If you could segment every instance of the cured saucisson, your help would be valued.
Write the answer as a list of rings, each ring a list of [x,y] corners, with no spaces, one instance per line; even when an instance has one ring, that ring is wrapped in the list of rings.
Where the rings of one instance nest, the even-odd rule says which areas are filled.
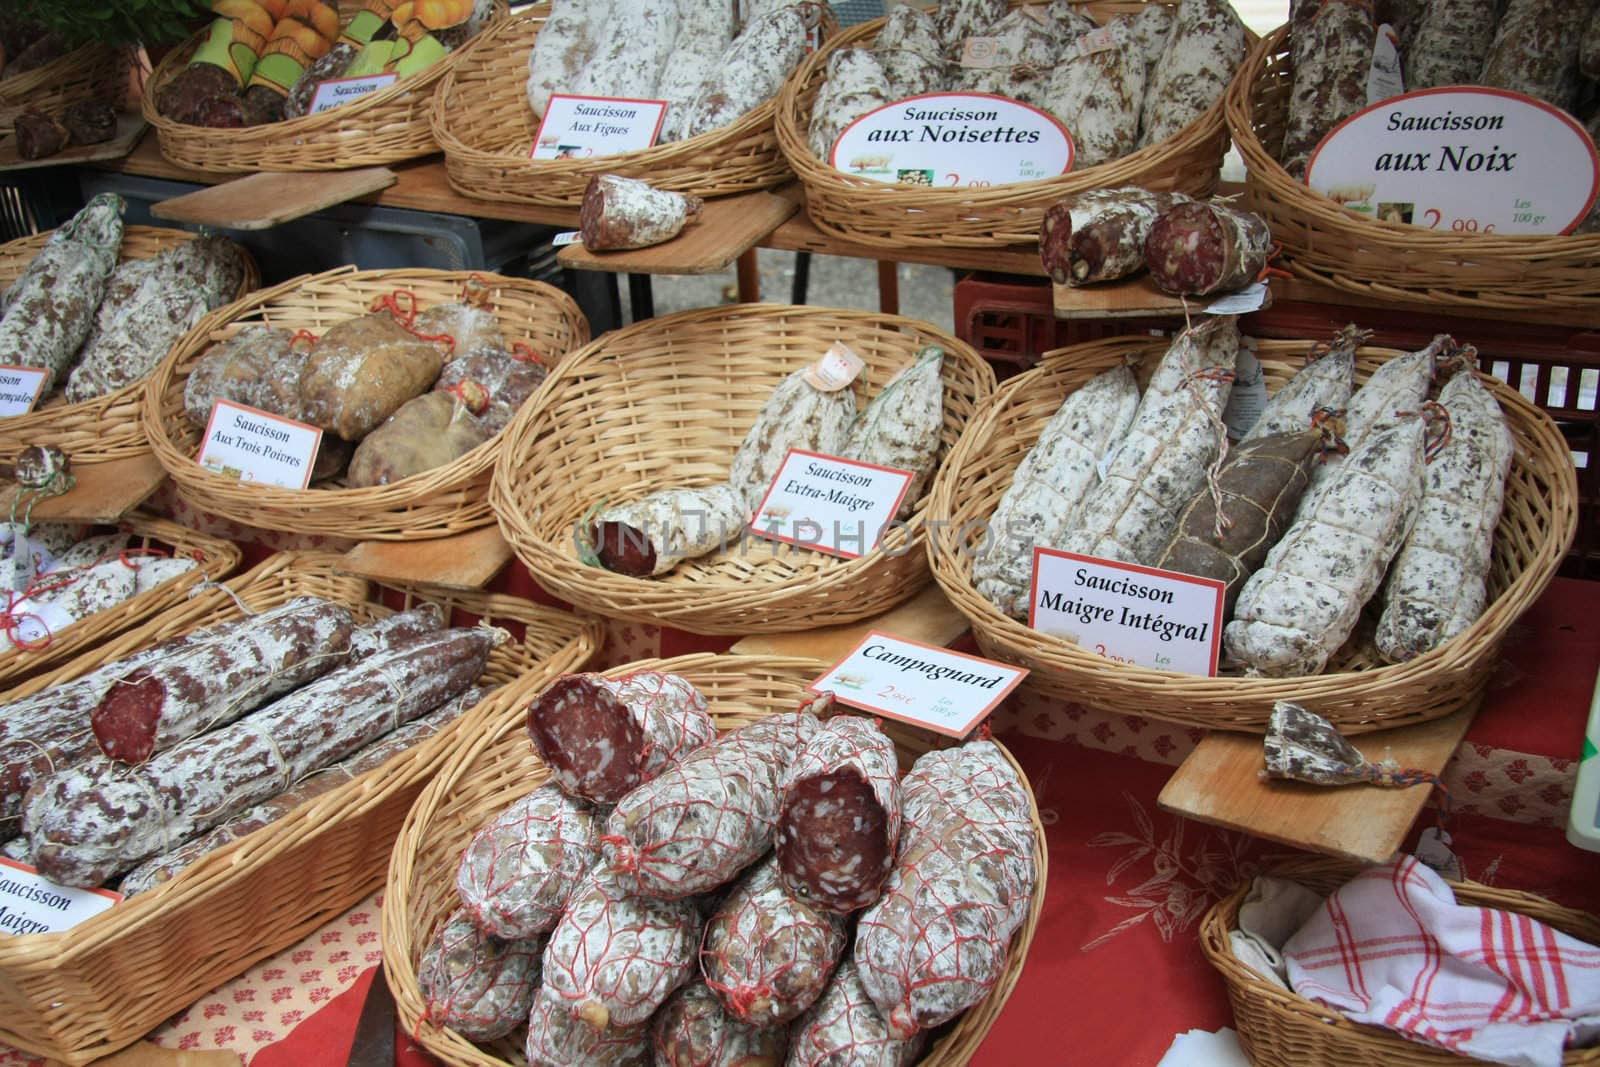
[[[596,251],[644,248],[670,240],[678,235],[692,218],[697,217],[703,205],[699,197],[654,188],[644,181],[615,175],[592,175],[586,187],[580,213],[580,231],[585,248]]]
[[[1181,193],[1154,193],[1135,186],[1109,190],[1091,190],[1051,206],[1046,211],[1041,224],[1039,244],[1042,263],[1054,282],[1075,287],[1125,277],[1145,268],[1145,243],[1150,227],[1165,209],[1189,199]]]
[[[788,1028],[783,1026],[760,1028],[740,1021],[728,1013],[703,981],[694,981],[678,989],[656,1014],[651,1024],[652,1042],[657,1064],[667,1067],[776,1067],[783,1062],[788,1040]]]
[[[1323,137],[1339,123],[1366,105],[1368,77],[1376,31],[1370,0],[1325,0],[1316,8],[1302,49],[1298,41],[1295,46],[1296,60],[1286,128],[1280,161],[1295,179],[1303,178],[1312,152]]]
[[[770,849],[780,810],[782,785],[791,759],[820,724],[810,712],[783,713],[740,727],[693,751],[621,799],[610,817],[602,843],[608,863],[628,889],[652,896],[677,899],[711,891]]]
[[[781,381],[762,406],[731,462],[729,483],[742,494],[749,509],[758,506],[790,448],[799,448],[831,455],[839,454],[856,414],[855,396],[849,387],[828,391],[820,390],[807,380],[808,368],[792,372]]]
[[[417,967],[417,982],[426,1007],[426,1018],[437,1025],[446,1026],[472,1041],[489,1042],[508,1035],[528,1017],[539,978],[540,945],[535,942],[501,941],[476,926],[465,909],[459,909],[450,916],[425,947]]]
[[[934,751],[918,759],[903,782],[904,825],[899,855],[880,900],[860,915],[853,956],[866,992],[882,1014],[890,1034],[903,1039],[948,1020],[984,997],[1003,971],[1012,935],[1027,915],[1036,882],[1031,801],[1026,788],[994,743],[979,740],[953,749]]]
[[[825,721],[797,752],[786,783],[775,838],[776,859],[784,889],[798,898],[830,911],[849,912],[872,904],[894,862],[900,830],[899,772],[894,743],[869,719],[852,715],[837,715]]]
[[[570,93],[595,52],[599,27],[604,27],[610,4],[593,0],[553,0],[550,14],[539,30],[529,54],[528,67],[527,94],[531,110],[536,118],[543,117],[553,93]]]
[[[1245,442],[1260,437],[1296,431],[1309,426],[1314,413],[1321,409],[1345,410],[1353,393],[1355,378],[1354,366],[1355,350],[1371,336],[1371,332],[1350,324],[1338,331],[1326,351],[1319,355],[1313,350],[1311,359],[1282,387],[1270,397],[1257,420],[1244,437]]]
[[[462,903],[477,924],[493,936],[505,939],[529,939],[549,932],[560,917],[578,886],[600,856],[598,840],[601,819],[587,802],[570,797],[555,784],[545,784],[505,810],[475,834],[463,854],[457,869],[456,886]]]
[[[1479,80],[1483,84],[1532,96],[1564,110],[1573,111],[1580,84],[1578,68],[1580,45],[1594,6],[1585,0],[1510,0],[1496,28]]]
[[[589,530],[589,543],[579,548],[593,553],[594,561],[611,571],[633,577],[646,577],[665,573],[681,562],[715,552],[740,541],[751,513],[747,493],[728,482],[705,487],[674,487],[655,491],[638,501],[603,508],[595,516]]]
[[[721,56],[716,74],[697,98],[683,127],[683,137],[689,137],[721,128],[734,122],[762,103],[776,96],[789,72],[806,56],[807,34],[804,18],[795,7],[783,7],[750,22]]]
[[[813,105],[808,132],[808,143],[812,152],[820,161],[831,162],[834,145],[845,129],[859,117],[896,99],[887,74],[875,53],[863,48],[841,48],[828,55],[826,82],[819,90]]]
[[[1113,22],[1065,47],[1053,73],[1041,107],[1052,114],[1071,132],[1074,149],[1074,168],[1090,167],[1126,156],[1137,147],[1140,105],[1144,94],[1145,63],[1139,44],[1127,22]]]
[[[888,86],[889,100],[942,91],[947,87],[951,67],[945,58],[933,17],[913,5],[895,5],[876,40],[873,50]]]
[[[1169,206],[1151,223],[1145,240],[1144,259],[1154,283],[1169,293],[1199,295],[1234,291],[1256,280],[1265,267],[1273,245],[1270,229],[1259,215],[1210,203],[1190,201]]]
[[[409,609],[395,612],[376,621],[355,627],[349,638],[349,659],[353,662],[418,636],[437,632],[444,627],[444,615],[438,605],[424,601]]]
[[[1139,404],[1139,392],[1133,373],[1123,365],[1101,373],[1067,397],[1024,458],[990,520],[992,542],[974,559],[973,580],[975,589],[1008,616],[1028,618],[1034,546],[1055,547],[1077,514],[1085,495],[1099,482],[1098,462],[1128,432]]]
[[[102,759],[53,775],[31,794],[23,819],[40,872],[63,885],[93,886],[277,793],[296,780],[347,755],[468,687],[482,672],[490,650],[506,638],[504,632],[481,628],[446,631],[373,656],[315,681],[238,722],[180,744],[134,768]]]
[[[656,671],[642,671],[618,678],[594,674],[568,674],[557,680],[528,708],[527,727],[534,746],[558,785],[569,794],[596,804],[611,805],[716,735],[702,694],[683,676]]]
[[[1247,30],[1228,0],[1182,0],[1160,58],[1150,66],[1151,79],[1145,86],[1140,108],[1139,147],[1156,144],[1171,138],[1203,114],[1221,98],[1248,49]]]
[[[791,1027],[788,1067],[908,1067],[918,1059],[927,1042],[927,1032],[919,1031],[908,1039],[896,1035],[868,995],[854,961],[848,958],[840,964],[826,990],[811,1010]]]
[[[650,1026],[643,1023],[628,1027],[611,1026],[599,1031],[573,1017],[560,997],[545,987],[535,995],[528,1020],[529,1028],[525,1052],[530,1067],[649,1067],[651,1060]]]
[[[943,424],[944,385],[941,376],[944,352],[938,345],[925,346],[917,352],[913,363],[896,372],[851,425],[840,453],[841,457],[912,472],[914,476],[908,486],[896,516],[902,518],[910,514],[935,470]]]
[[[1475,83],[1478,78],[1495,35],[1497,4],[1494,0],[1431,0],[1424,9],[1415,35],[1405,52],[1405,80],[1407,91]]]

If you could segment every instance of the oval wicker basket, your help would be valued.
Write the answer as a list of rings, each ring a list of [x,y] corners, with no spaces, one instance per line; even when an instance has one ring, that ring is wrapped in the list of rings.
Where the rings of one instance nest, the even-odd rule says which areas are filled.
[[[16,116],[23,110],[32,107],[53,115],[74,104],[87,101],[104,101],[120,109],[126,92],[132,67],[126,53],[110,45],[90,44],[80,47],[40,67],[0,81],[0,132],[10,135]]]
[[[1563,437],[1548,415],[1498,380],[1481,375],[1505,413],[1516,446],[1488,579],[1490,604],[1471,628],[1430,652],[1403,664],[1385,665],[1356,641],[1337,654],[1323,674],[1299,678],[1197,676],[1115,663],[1062,638],[1040,633],[1002,613],[971,586],[971,569],[977,534],[1009,487],[1016,468],[1064,397],[1096,374],[1128,361],[1139,361],[1144,380],[1167,347],[1165,340],[1123,337],[1048,352],[1039,366],[1003,384],[976,417],[940,472],[929,513],[947,523],[930,546],[935,577],[953,604],[970,620],[975,639],[987,655],[1030,668],[1027,684],[1058,698],[1107,711],[1204,727],[1263,733],[1275,701],[1294,700],[1328,718],[1349,734],[1422,722],[1476,704],[1495,665],[1498,648],[1511,624],[1537,599],[1555,573],[1576,531],[1577,493],[1573,462]],[[1266,341],[1256,350],[1271,389],[1279,387],[1301,364],[1308,342]],[[1358,352],[1358,380],[1397,351],[1365,347]]]
[[[1239,909],[1251,886],[1248,880],[1209,909],[1201,921],[1199,936],[1205,956],[1224,978],[1241,1044],[1252,1063],[1262,1067],[1346,1067],[1351,1064],[1369,1063],[1395,1067],[1459,1067],[1469,1061],[1463,1056],[1406,1039],[1387,1029],[1353,1022],[1336,1010],[1313,1001],[1260,977],[1233,954],[1228,934],[1237,928]],[[1462,905],[1499,909],[1529,916],[1591,944],[1600,944],[1600,919],[1583,912],[1563,907],[1537,895],[1469,882],[1449,882]],[[1328,895],[1361,870],[1358,866],[1322,858],[1290,860],[1261,873],[1295,881],[1319,893]],[[1562,1060],[1567,1067],[1600,1065],[1600,1047],[1568,1050]]]
[[[130,535],[130,551],[153,550],[175,558],[195,559],[198,566],[114,606],[85,617],[52,633],[42,647],[14,647],[0,654],[0,686],[15,686],[19,681],[85,651],[167,609],[184,603],[191,589],[200,583],[222,581],[239,566],[243,554],[233,542],[200,533],[165,519],[136,511],[122,519],[118,527]]]
[[[525,1062],[521,1050],[499,1045],[485,1049],[429,1021],[415,973],[418,960],[434,929],[459,905],[454,877],[462,852],[478,828],[542,783],[549,773],[534,753],[525,731],[523,714],[514,712],[489,723],[455,751],[415,803],[396,842],[390,862],[382,924],[383,964],[404,1029],[430,1053],[447,1064],[495,1067]],[[684,675],[704,693],[718,730],[729,730],[775,713],[792,711],[827,664],[800,658],[700,654],[669,659],[640,661],[608,672],[613,675],[658,669]],[[1000,748],[1028,790],[1034,831],[1037,880],[1027,916],[1013,937],[1003,974],[986,998],[940,1030],[921,1063],[925,1067],[951,1067],[968,1062],[1001,1011],[1019,977],[1043,909],[1047,877],[1045,833],[1027,777],[1002,744]],[[885,729],[895,741],[903,766],[932,747],[933,735],[887,723]]]
[[[774,187],[792,178],[772,128],[775,101],[765,102],[724,128],[675,142],[594,159],[530,160],[539,123],[531,111],[525,90],[529,56],[538,33],[551,12],[549,3],[539,3],[477,36],[444,79],[431,110],[432,133],[443,151],[450,185],[464,196],[576,210],[579,206],[591,175],[615,174],[648,180],[653,187],[709,198]],[[824,15],[825,32],[833,16]]]
[[[247,323],[264,322],[291,330],[306,329],[318,334],[334,323],[366,312],[373,301],[400,288],[416,294],[419,308],[457,299],[464,281],[483,278],[491,288],[489,305],[498,317],[506,343],[525,342],[549,365],[588,339],[588,324],[570,296],[542,282],[476,273],[420,269],[358,272],[348,267],[291,280],[214,313],[188,332],[148,380],[144,400],[146,432],[156,456],[192,504],[233,521],[268,529],[360,539],[405,540],[448,536],[493,523],[486,492],[494,462],[506,434],[502,433],[449,464],[380,487],[345,488],[340,480],[300,490],[245,483],[205,470],[193,460],[203,431],[191,424],[183,409],[183,393],[188,377],[207,348]]]
[[[811,55],[788,81],[777,103],[776,136],[789,165],[802,182],[809,219],[822,231],[848,241],[883,249],[956,247],[981,248],[1036,243],[1045,209],[1067,196],[1091,189],[1135,185],[1158,191],[1179,191],[1197,196],[1208,195],[1216,186],[1228,141],[1221,100],[1171,138],[1118,159],[1051,178],[978,189],[930,188],[877,182],[844,173],[815,158],[807,142],[814,100],[825,79],[828,56],[837,49],[870,46],[887,22],[886,17],[850,28]],[[1083,8],[1100,18],[1141,8],[1143,3],[1089,0]]]
[[[315,114],[240,129],[220,129],[177,122],[159,113],[155,102],[168,83],[182,70],[205,37],[204,31],[164,56],[147,82],[141,105],[143,116],[156,130],[162,154],[174,163],[213,172],[340,170],[412,159],[438,151],[427,117],[434,93],[466,49],[458,49],[425,69],[355,101]],[[506,0],[495,0],[495,19],[477,35],[487,33],[508,9]]]
[[[508,428],[490,494],[502,532],[537,582],[567,602],[613,618],[670,625],[699,634],[785,632],[852,621],[881,613],[912,595],[927,579],[921,522],[928,496],[908,520],[911,530],[892,528],[880,549],[851,560],[756,540],[684,563],[658,578],[634,578],[583,564],[573,534],[592,505],[634,499],[668,485],[710,485],[726,479],[735,452],[769,393],[785,375],[815,360],[836,340],[848,344],[867,364],[862,376],[869,397],[922,346],[932,342],[945,348],[943,453],[948,454],[981,400],[994,389],[993,371],[968,345],[931,326],[894,315],[782,305],[739,305],[685,312],[645,321],[602,337],[564,361]]]
[[[59,447],[77,465],[138,457],[150,451],[140,422],[144,384],[142,380],[97,398],[69,404],[59,390],[31,413],[0,419],[0,458],[12,459],[25,448],[34,445]],[[151,258],[165,250],[193,239],[198,235],[187,230],[133,225],[125,228],[118,262]],[[0,244],[0,287],[11,284],[49,239],[49,232]],[[243,297],[260,284],[259,270],[249,252],[236,245],[245,269],[235,300]]]
[[[1275,158],[1284,134],[1293,71],[1288,26],[1280,27],[1257,42],[1225,97],[1226,120],[1247,167],[1244,206],[1264,217],[1284,252],[1273,263],[1312,283],[1370,299],[1525,312],[1547,309],[1600,310],[1600,234],[1556,236],[1503,236],[1460,234],[1368,218],[1340,206],[1292,178]]]
[[[481,683],[501,687],[443,732],[367,773],[302,805],[285,818],[200,859],[176,877],[65,932],[0,938],[0,1042],[73,1065],[83,1065],[133,1042],[202,995],[323,925],[381,886],[389,850],[411,804],[461,738],[476,738],[561,673],[578,670],[599,645],[599,624],[500,594],[429,592],[424,597],[438,603],[458,626],[485,620],[521,635],[492,652]],[[305,595],[322,596],[351,606],[359,618],[374,618],[423,598],[413,590],[379,588],[337,572],[340,556],[324,553],[279,553],[252,570],[55,671],[2,695],[7,700],[40,690],[161,639]]]

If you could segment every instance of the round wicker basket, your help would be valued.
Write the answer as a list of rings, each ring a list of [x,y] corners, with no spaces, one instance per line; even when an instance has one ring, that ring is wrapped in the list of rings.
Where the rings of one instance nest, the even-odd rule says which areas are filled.
[[[164,88],[183,68],[205,37],[204,31],[164,56],[148,80],[141,103],[143,117],[156,129],[162,154],[173,163],[213,172],[340,170],[412,159],[439,151],[427,121],[433,95],[450,69],[458,63],[465,49],[458,49],[426,69],[352,102],[316,114],[240,129],[221,129],[176,122],[158,112],[155,103]],[[506,0],[494,0],[497,20],[508,10]]]
[[[864,360],[863,382],[870,397],[926,343],[945,349],[943,453],[949,453],[979,403],[994,387],[993,371],[968,345],[930,326],[894,315],[782,305],[739,305],[679,313],[643,322],[606,335],[565,360],[508,428],[490,495],[502,532],[539,584],[569,603],[615,618],[667,624],[701,634],[784,632],[851,621],[881,613],[912,595],[927,579],[921,522],[927,497],[908,520],[909,528],[892,528],[878,549],[853,560],[752,539],[650,578],[632,578],[581,562],[573,533],[595,503],[635,499],[667,485],[709,485],[725,480],[734,454],[767,396],[784,376],[819,358],[833,342],[842,341]]]
[[[980,531],[1007,489],[1018,466],[1063,398],[1098,373],[1131,360],[1146,379],[1168,342],[1134,337],[1107,340],[1049,352],[1039,366],[1003,384],[977,415],[943,467],[934,488],[929,514],[947,522],[930,546],[935,577],[953,604],[969,619],[977,642],[988,656],[1029,667],[1027,684],[1061,699],[1113,712],[1211,728],[1262,733],[1276,700],[1305,704],[1350,734],[1432,720],[1477,702],[1494,667],[1498,649],[1510,625],[1537,599],[1555,573],[1576,531],[1577,493],[1573,463],[1563,437],[1548,415],[1498,380],[1482,376],[1505,414],[1516,446],[1488,580],[1490,603],[1471,628],[1430,652],[1403,664],[1385,665],[1358,639],[1337,654],[1323,674],[1299,678],[1193,676],[1113,662],[1062,638],[1040,633],[1005,615],[972,588],[971,573],[977,535],[962,537],[958,530]],[[1301,364],[1308,342],[1268,341],[1257,347],[1270,389],[1277,389]],[[1399,352],[1365,347],[1358,352],[1357,379],[1364,380],[1377,365]]]
[[[1247,167],[1244,206],[1265,218],[1284,253],[1274,263],[1310,282],[1371,299],[1526,312],[1542,309],[1600,310],[1600,234],[1557,236],[1501,236],[1432,231],[1423,227],[1370,219],[1342,207],[1292,178],[1274,157],[1283,140],[1293,73],[1288,25],[1257,41],[1225,97],[1226,120]]]
[[[75,465],[132,458],[150,451],[140,423],[144,383],[139,381],[99,397],[69,404],[59,390],[31,413],[0,419],[0,457],[11,459],[31,445],[56,446],[66,453]],[[147,259],[198,236],[185,230],[135,225],[125,228],[118,261]],[[44,245],[50,236],[49,232],[0,244],[0,286],[11,284]],[[245,248],[238,247],[245,271],[235,298],[241,298],[261,284],[258,267]]]
[[[92,44],[82,46],[40,67],[0,81],[0,133],[9,134],[17,115],[30,106],[53,115],[74,104],[87,101],[102,101],[120,108],[128,85],[131,65],[127,54],[109,45]]]
[[[841,48],[870,47],[888,20],[880,19],[850,28],[811,55],[786,84],[777,104],[776,135],[789,164],[803,184],[807,211],[816,228],[841,239],[888,250],[910,247],[957,247],[980,248],[1036,243],[1044,211],[1064,197],[1091,189],[1135,185],[1158,191],[1179,191],[1197,196],[1209,195],[1217,183],[1228,139],[1220,100],[1175,136],[1110,162],[1042,180],[1001,185],[983,189],[930,188],[873,181],[839,171],[813,156],[807,142],[813,104],[825,79],[828,55]],[[1140,10],[1141,2],[1089,0],[1083,8],[1102,20],[1116,13]]]
[[[525,1062],[519,1047],[482,1048],[426,1019],[426,1007],[416,979],[417,962],[434,929],[458,906],[454,877],[462,852],[478,828],[542,783],[549,773],[534,753],[524,730],[525,706],[488,724],[457,750],[414,804],[393,850],[385,893],[382,928],[384,967],[404,1029],[430,1053],[447,1064],[496,1067]],[[774,713],[792,711],[826,664],[807,659],[703,654],[664,660],[646,660],[612,670],[613,675],[649,670],[669,671],[687,677],[704,693],[719,730],[732,729]],[[1037,879],[1028,914],[1013,938],[1004,971],[987,997],[941,1030],[920,1063],[925,1067],[950,1067],[967,1063],[993,1024],[1018,980],[1042,913],[1047,877],[1045,834],[1035,803],[1032,811]],[[931,735],[887,723],[884,727],[896,743],[903,767],[930,748]],[[1020,768],[1016,768],[1033,801],[1032,789]],[[1015,759],[1001,746],[1014,768]]]
[[[493,523],[486,492],[495,458],[506,436],[503,432],[449,464],[380,487],[346,488],[338,479],[302,490],[243,483],[201,468],[194,459],[202,431],[184,413],[183,394],[188,377],[209,345],[232,335],[241,324],[263,322],[292,330],[306,329],[318,334],[335,322],[366,313],[373,301],[401,289],[415,293],[419,308],[457,299],[466,280],[480,278],[490,286],[489,306],[496,315],[507,343],[524,342],[549,365],[588,339],[588,324],[570,296],[544,283],[491,275],[422,269],[359,272],[344,268],[291,280],[213,313],[185,335],[148,380],[142,402],[149,444],[182,493],[195,506],[240,523],[269,529],[358,539],[407,540],[448,536]]]
[[[1386,1029],[1352,1022],[1339,1012],[1261,978],[1233,954],[1228,934],[1237,927],[1239,909],[1251,885],[1247,881],[1208,910],[1200,925],[1201,946],[1209,962],[1223,975],[1240,1041],[1251,1062],[1259,1067],[1346,1067],[1351,1064],[1378,1063],[1395,1067],[1459,1067],[1467,1061],[1461,1055],[1407,1040]],[[1509,911],[1528,916],[1592,944],[1600,944],[1600,919],[1532,894],[1466,882],[1450,882],[1460,904]],[[1262,873],[1291,880],[1328,895],[1360,870],[1354,865],[1319,857],[1286,862]],[[1562,1061],[1568,1067],[1600,1065],[1600,1047],[1567,1051]]]
[[[432,134],[443,150],[450,185],[465,196],[558,208],[579,209],[590,176],[612,173],[647,180],[655,187],[709,198],[774,187],[792,178],[772,128],[775,100],[760,105],[726,127],[677,142],[592,159],[530,160],[539,123],[529,106],[525,89],[529,57],[538,33],[551,12],[549,3],[538,3],[477,37],[443,79],[431,111]],[[832,23],[832,15],[824,14],[824,33]]]

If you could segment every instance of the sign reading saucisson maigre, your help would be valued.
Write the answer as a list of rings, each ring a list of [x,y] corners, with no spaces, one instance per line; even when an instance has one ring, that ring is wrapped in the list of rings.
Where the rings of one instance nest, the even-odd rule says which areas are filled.
[[[1061,637],[1116,662],[1214,677],[1219,654],[1224,586],[1220,581],[1036,546],[1029,624],[1033,630]]]
[[[835,143],[830,162],[836,169],[870,180],[938,187],[980,187],[1049,178],[1069,171],[1073,157],[1072,139],[1065,127],[1049,113],[1014,100],[983,93],[942,93],[908,97],[866,113],[845,129]]]
[[[832,692],[838,702],[957,738],[965,738],[1029,674],[1027,670],[872,630],[845,658],[807,687],[810,692]]]
[[[34,868],[0,857],[0,934],[21,935],[64,931],[119,903],[124,898],[119,894],[105,889],[83,889],[60,886],[42,877]]]
[[[1419,90],[1388,99],[1354,114],[1329,133],[1311,156],[1306,185],[1347,208],[1383,220],[1447,232],[1518,235],[1551,235],[1569,232],[1586,216],[1600,188],[1600,160],[1584,129],[1570,115],[1539,100],[1502,90],[1478,87]]]

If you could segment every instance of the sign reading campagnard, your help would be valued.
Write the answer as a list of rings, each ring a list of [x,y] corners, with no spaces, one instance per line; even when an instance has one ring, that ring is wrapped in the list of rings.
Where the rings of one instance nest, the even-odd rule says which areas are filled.
[[[808,687],[811,692],[833,692],[836,701],[958,738],[965,737],[1029,674],[1028,670],[873,631],[842,660]]]

